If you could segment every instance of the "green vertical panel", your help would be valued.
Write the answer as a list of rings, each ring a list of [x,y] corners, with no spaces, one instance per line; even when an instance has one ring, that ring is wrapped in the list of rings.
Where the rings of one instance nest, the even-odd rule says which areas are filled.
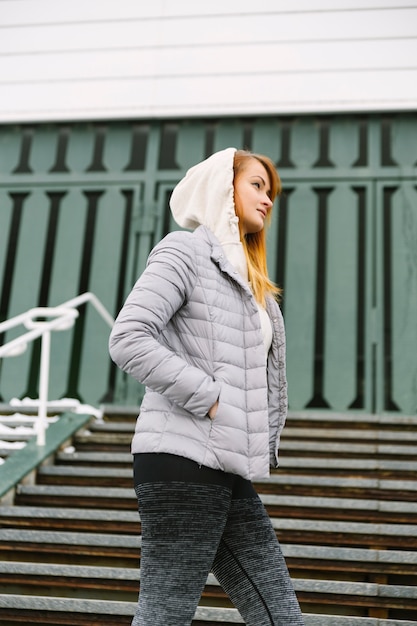
[[[58,133],[58,129],[56,125],[48,125],[44,126],[36,126],[34,131],[30,154],[30,164],[32,168],[37,174],[40,173],[48,172],[53,165],[57,147]]]
[[[159,219],[157,201],[156,201],[158,178],[158,166],[161,144],[161,136],[160,127],[153,123],[150,132],[146,157],[146,171],[144,177],[144,184],[140,196],[140,200],[135,210],[132,222],[132,246],[133,254],[131,267],[129,268],[131,272],[131,284],[126,286],[127,291],[126,295],[138,277],[144,270],[149,253],[154,244],[156,225]]]
[[[71,349],[73,336],[73,331],[70,329],[52,333],[51,340],[51,348],[50,359],[51,365],[49,383],[49,399],[54,400],[62,398],[66,395],[67,383],[69,372]]]
[[[42,273],[49,204],[47,197],[42,190],[36,190],[25,199],[16,254],[16,263],[13,274],[8,317],[10,318],[38,305],[38,298]],[[22,356],[4,359],[2,370],[2,384],[5,391],[5,398],[19,397],[26,392],[29,362],[32,349],[30,345],[28,349]],[[25,331],[20,326],[18,331],[11,331],[6,334],[6,341]]]
[[[16,255],[16,266],[14,272],[10,315],[21,313],[28,308],[38,305],[38,296],[47,227],[49,211],[49,201],[43,190],[36,189],[25,199]]]
[[[130,250],[128,262],[129,277],[125,287],[125,297],[127,296],[137,279],[144,270],[149,253],[155,241],[155,231],[158,220],[157,191],[158,169],[161,136],[159,124],[153,123],[150,127],[146,156],[146,170],[143,179],[144,183],[137,203],[135,203],[131,230]],[[131,377],[117,372],[117,384],[115,401],[133,405],[138,403],[140,398],[143,394],[143,388]]]
[[[140,211],[140,216],[136,216],[133,224],[132,253],[130,257],[129,266],[133,271],[130,276],[130,281],[126,286],[126,295],[131,289],[133,285],[144,269],[148,255],[154,243],[162,237],[163,222],[170,217],[166,212],[166,193],[174,186],[164,183],[157,186],[155,202],[147,206],[145,211]],[[139,403],[144,391],[144,387],[138,383],[131,377],[119,372],[117,374],[117,384],[115,401],[135,405]],[[151,181],[147,180],[146,184],[149,188],[145,191],[148,198],[152,195]]]
[[[266,232],[267,232],[266,240],[267,242],[267,263],[268,273],[272,281],[277,281],[275,274],[277,263],[277,252],[278,230],[278,223],[279,201],[280,200],[276,199],[273,206],[272,211],[271,220]]]
[[[139,273],[138,267],[142,267],[139,257],[141,256],[141,251],[139,243],[140,233],[144,221],[143,200],[146,182],[138,182],[137,189],[137,194],[135,194],[132,209],[132,216],[129,230],[126,273],[124,283],[123,300],[127,296]]]
[[[94,126],[91,124],[75,124],[71,129],[67,150],[66,160],[68,168],[72,172],[85,172],[92,162],[95,140]]]
[[[136,280],[138,278],[145,268],[148,256],[153,246],[155,238],[155,214],[156,210],[154,201],[152,203],[149,210],[150,213],[144,218],[138,220],[138,226],[133,230],[135,258],[134,256],[135,263],[132,269],[132,282],[130,288]]]
[[[133,244],[134,250],[134,265],[132,266],[131,283],[129,286],[129,290],[143,271],[145,269],[148,256],[155,242],[155,235],[156,225],[158,221],[156,218],[156,204],[153,200],[146,216],[142,216],[137,222],[132,233],[134,238]]]
[[[12,199],[8,193],[0,191],[0,308],[0,321],[2,322],[13,316],[10,312],[11,306],[11,293],[13,285],[13,279],[15,263],[16,245],[15,237],[18,236],[17,230],[19,225],[17,218],[17,209]],[[0,359],[0,397],[4,400],[9,400],[9,393],[3,372],[5,368],[7,360],[19,357],[9,357]],[[6,333],[1,338],[1,343],[3,344],[21,334],[21,326],[17,330],[13,329]],[[27,355],[25,360],[20,363],[27,363]],[[10,372],[10,364],[6,367]]]
[[[149,235],[149,246],[152,247],[167,233],[178,228],[171,215],[168,198],[177,181],[176,177],[172,176],[172,183],[160,182],[156,182],[155,198],[151,208],[146,218],[145,227]],[[142,234],[145,229],[142,226],[141,230]]]
[[[55,249],[49,299],[50,305],[55,306],[77,295],[83,241],[85,225],[85,216],[86,212],[85,199],[79,187],[70,187],[61,202],[59,219],[55,245]]]
[[[319,152],[319,128],[316,121],[308,117],[304,118],[296,118],[292,131],[291,152],[291,156],[297,168],[311,168],[317,160]]]
[[[330,129],[329,146],[329,156],[331,161],[339,168],[349,168],[357,161],[360,154],[360,130],[358,118],[346,117],[335,117],[332,121]]]
[[[258,120],[254,123],[253,134],[252,151],[258,153],[264,154],[270,158],[276,163],[278,162],[281,151],[281,130],[278,122],[274,119],[265,118]]]
[[[372,413],[376,411],[376,392],[375,388],[376,372],[376,361],[377,343],[379,335],[378,320],[377,265],[379,229],[379,222],[376,204],[377,188],[376,182],[361,181],[357,188],[359,193],[365,193],[365,216],[362,217],[365,229],[364,240],[365,253],[364,266],[364,286],[365,290],[363,296],[364,317],[362,327],[364,342],[363,382],[359,381],[362,386],[363,401],[365,410]],[[362,331],[359,325],[357,331]]]
[[[391,231],[390,236],[392,248],[391,263],[391,277],[384,276],[384,281],[391,280],[392,284],[391,292],[392,328],[392,399],[403,412],[414,415],[417,411],[417,258],[417,191],[415,186],[410,183],[403,183],[392,197],[391,216]]]
[[[61,203],[59,219],[55,245],[55,249],[49,294],[49,306],[56,306],[78,295],[79,278],[81,270],[82,248],[85,224],[85,200],[79,188],[70,188]],[[51,343],[51,358],[50,397],[56,399],[66,394],[70,363],[71,348],[73,339],[73,330],[54,333]]]
[[[114,296],[118,287],[118,274],[120,259],[126,203],[126,199],[119,187],[111,187],[106,189],[104,195],[100,198],[94,235],[92,264],[89,279],[89,290],[95,294],[109,312],[113,312],[114,302]],[[110,332],[110,328],[91,304],[87,305],[79,385],[79,391],[82,398],[90,402],[97,403],[104,394],[106,390],[105,386],[110,360],[108,352],[108,339]]]
[[[230,120],[222,120],[217,124],[213,150],[215,152],[229,147],[242,148],[247,148],[243,144],[243,128],[241,122],[232,119]]]
[[[125,194],[129,194],[132,198],[132,203],[136,202],[138,187],[122,187],[117,185],[105,188],[104,193],[100,198],[94,235],[92,267],[89,279],[89,290],[94,292],[108,309],[112,311],[114,304],[114,296],[117,286],[125,213],[128,201]]]
[[[290,135],[288,134],[286,146],[283,134],[283,124],[290,128],[290,123],[286,121],[279,121],[275,118],[262,118],[255,121],[253,125],[253,135],[252,150],[257,153],[264,154],[270,158],[277,166],[277,170],[283,186],[283,197],[287,193],[286,191],[289,186],[288,180],[291,174],[289,153],[290,147]],[[267,240],[268,268],[269,274],[273,281],[278,281],[276,274],[278,269],[277,264],[278,242],[281,235],[280,230],[283,226],[280,221],[280,206],[284,204],[283,200],[277,198],[274,204],[272,212],[271,222],[267,232]],[[283,242],[285,241],[286,233],[282,233]],[[281,161],[284,164],[282,169],[280,165]]]
[[[4,281],[6,278],[4,275],[6,260],[6,256],[9,240],[10,231],[9,232],[12,215],[12,202],[8,193],[0,189],[0,281]],[[2,283],[0,283],[0,294],[1,292]]]
[[[346,410],[355,399],[356,385],[356,335],[357,313],[357,268],[358,254],[357,243],[358,209],[356,196],[347,184],[339,184],[329,197],[327,233],[327,281],[326,296],[324,372],[325,372],[324,396],[334,410]]]
[[[106,135],[106,139],[104,149],[104,162],[109,171],[118,174],[124,170],[128,164],[130,156],[130,152],[132,132],[131,124],[121,123],[119,124],[113,124],[109,125]]]
[[[293,410],[304,408],[313,394],[314,338],[315,284],[316,276],[317,200],[314,193],[308,186],[300,184],[290,197],[289,207],[287,248],[288,252],[284,299],[285,307],[285,317],[287,333],[287,359],[290,405]]]
[[[122,292],[122,299],[126,297],[137,278],[137,267],[139,248],[138,234],[137,230],[143,205],[143,199],[145,182],[141,181],[136,184],[133,188],[129,186],[129,190],[123,188],[123,193],[127,193],[131,198],[131,223],[128,225],[127,240],[126,244],[128,250],[122,250],[126,257],[126,268],[124,274],[121,278],[123,284],[120,288]],[[113,310],[114,314],[119,311]]]
[[[9,174],[16,166],[19,160],[22,138],[21,130],[19,126],[9,125],[0,126],[0,172]]]
[[[281,151],[281,130],[278,122],[273,118],[271,119],[267,118],[254,121],[253,130],[252,152],[259,153],[268,156],[274,163],[278,162]],[[276,281],[277,253],[277,247],[279,231],[278,229],[279,199],[277,198],[273,207],[270,225],[267,231],[267,255],[268,271],[272,280]],[[284,186],[286,185],[286,181],[285,172],[278,171]]]
[[[131,211],[130,222],[125,224],[123,228],[127,227],[127,231],[122,233],[121,213],[117,211],[117,218],[120,222],[117,227],[117,236],[111,244],[115,250],[115,267],[118,271],[114,275],[114,280],[118,280],[117,289],[108,293],[115,299],[113,304],[108,306],[108,310],[116,317],[126,297],[137,278],[136,270],[138,261],[138,235],[137,231],[141,220],[142,203],[140,199],[145,191],[143,182],[132,188],[125,187],[117,190],[124,198],[124,220],[129,218],[127,213],[129,202]],[[112,401],[119,404],[126,403],[133,404],[137,402],[139,385],[131,378],[122,373],[119,369],[114,366],[111,372],[112,378],[110,391],[113,395]]]
[[[169,207],[169,199],[173,189],[175,186],[177,181],[173,179],[172,183],[167,183],[165,182],[158,185],[157,198],[157,210],[159,217],[155,231],[155,242],[158,241],[169,232],[177,230],[181,230],[181,228],[175,221]]]
[[[373,367],[373,395],[371,407],[374,413],[383,413],[385,409],[385,399],[392,396],[391,381],[387,380],[385,353],[389,346],[387,339],[391,336],[387,335],[384,326],[392,313],[390,303],[388,311],[385,311],[386,295],[392,287],[391,276],[391,270],[384,267],[386,262],[391,266],[389,259],[391,252],[390,245],[385,251],[386,239],[384,242],[384,235],[389,236],[384,226],[384,204],[391,204],[393,195],[397,192],[397,187],[379,181],[376,185],[376,198],[374,220],[375,235],[374,250],[371,257],[373,264],[372,304],[373,332],[372,345]],[[391,332],[391,324],[389,324],[389,332]]]
[[[206,129],[205,124],[201,121],[185,121],[180,127],[177,139],[176,154],[176,162],[181,169],[178,173],[178,179],[184,174],[187,169],[201,161],[205,158]]]
[[[391,157],[395,164],[404,168],[407,173],[413,170],[417,163],[417,118],[416,114],[404,114],[394,118],[391,123],[391,147],[390,151]]]

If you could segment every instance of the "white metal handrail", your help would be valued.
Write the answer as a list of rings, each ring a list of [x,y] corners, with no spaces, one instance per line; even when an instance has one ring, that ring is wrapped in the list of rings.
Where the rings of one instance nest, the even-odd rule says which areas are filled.
[[[34,400],[32,405],[38,407],[38,418],[36,428],[38,445],[45,445],[45,433],[47,421],[49,374],[50,366],[50,348],[51,332],[66,330],[72,327],[79,314],[77,309],[82,305],[88,302],[92,304],[103,319],[109,326],[113,326],[114,320],[103,305],[93,293],[86,292],[56,307],[39,307],[33,308],[0,324],[0,334],[21,325],[25,326],[27,332],[12,340],[0,346],[0,358],[20,355],[26,350],[29,343],[41,337],[40,373],[39,382],[39,400]],[[80,404],[78,400],[70,399],[64,407],[77,410],[81,407],[85,410],[91,408],[91,413],[97,415],[97,411],[94,407],[89,407]]]

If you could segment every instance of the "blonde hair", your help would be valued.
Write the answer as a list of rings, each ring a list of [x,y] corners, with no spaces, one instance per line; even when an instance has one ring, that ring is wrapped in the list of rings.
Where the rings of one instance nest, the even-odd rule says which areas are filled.
[[[278,297],[281,293],[281,289],[269,279],[267,267],[266,244],[266,236],[265,227],[260,232],[244,234],[241,228],[242,219],[240,219],[239,224],[240,236],[247,262],[249,279],[255,299],[264,307],[266,303],[266,297],[268,294]],[[270,189],[270,196],[272,203],[282,190],[282,185],[274,164],[269,157],[244,150],[236,150],[234,157],[234,181],[245,169],[250,161],[254,159],[258,160],[265,168],[269,177]],[[270,224],[272,209],[268,213],[266,220],[266,228]],[[237,216],[241,218],[238,207],[236,209]]]

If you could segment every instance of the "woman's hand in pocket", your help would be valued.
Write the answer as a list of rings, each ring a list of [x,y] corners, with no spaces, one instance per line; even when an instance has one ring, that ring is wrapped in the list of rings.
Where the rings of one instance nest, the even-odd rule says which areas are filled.
[[[219,404],[218,399],[213,406],[209,409],[208,414],[208,415],[212,421],[215,418]]]

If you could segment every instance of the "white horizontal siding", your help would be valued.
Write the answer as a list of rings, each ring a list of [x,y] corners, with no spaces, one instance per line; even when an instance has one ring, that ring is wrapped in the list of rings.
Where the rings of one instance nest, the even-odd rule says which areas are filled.
[[[109,1],[91,0],[60,3],[53,0],[0,0],[0,122],[141,117],[202,116],[206,115],[389,110],[417,109],[417,2],[403,1],[399,7],[391,0],[294,0],[290,3],[283,0],[259,0],[255,5],[245,0],[213,0],[204,5],[191,0],[145,3],[134,0]]]
[[[141,0],[76,0],[70,2],[62,2],[54,0],[0,0],[4,17],[1,21],[2,25],[25,24],[29,25],[92,21],[93,22],[137,19],[170,18],[189,16],[211,16],[263,13],[289,13],[335,11],[352,11],[357,12],[362,10],[401,7],[415,7],[415,0],[343,0],[260,0],[255,4],[247,0],[212,0],[203,4],[194,0],[154,0],[148,3]]]

